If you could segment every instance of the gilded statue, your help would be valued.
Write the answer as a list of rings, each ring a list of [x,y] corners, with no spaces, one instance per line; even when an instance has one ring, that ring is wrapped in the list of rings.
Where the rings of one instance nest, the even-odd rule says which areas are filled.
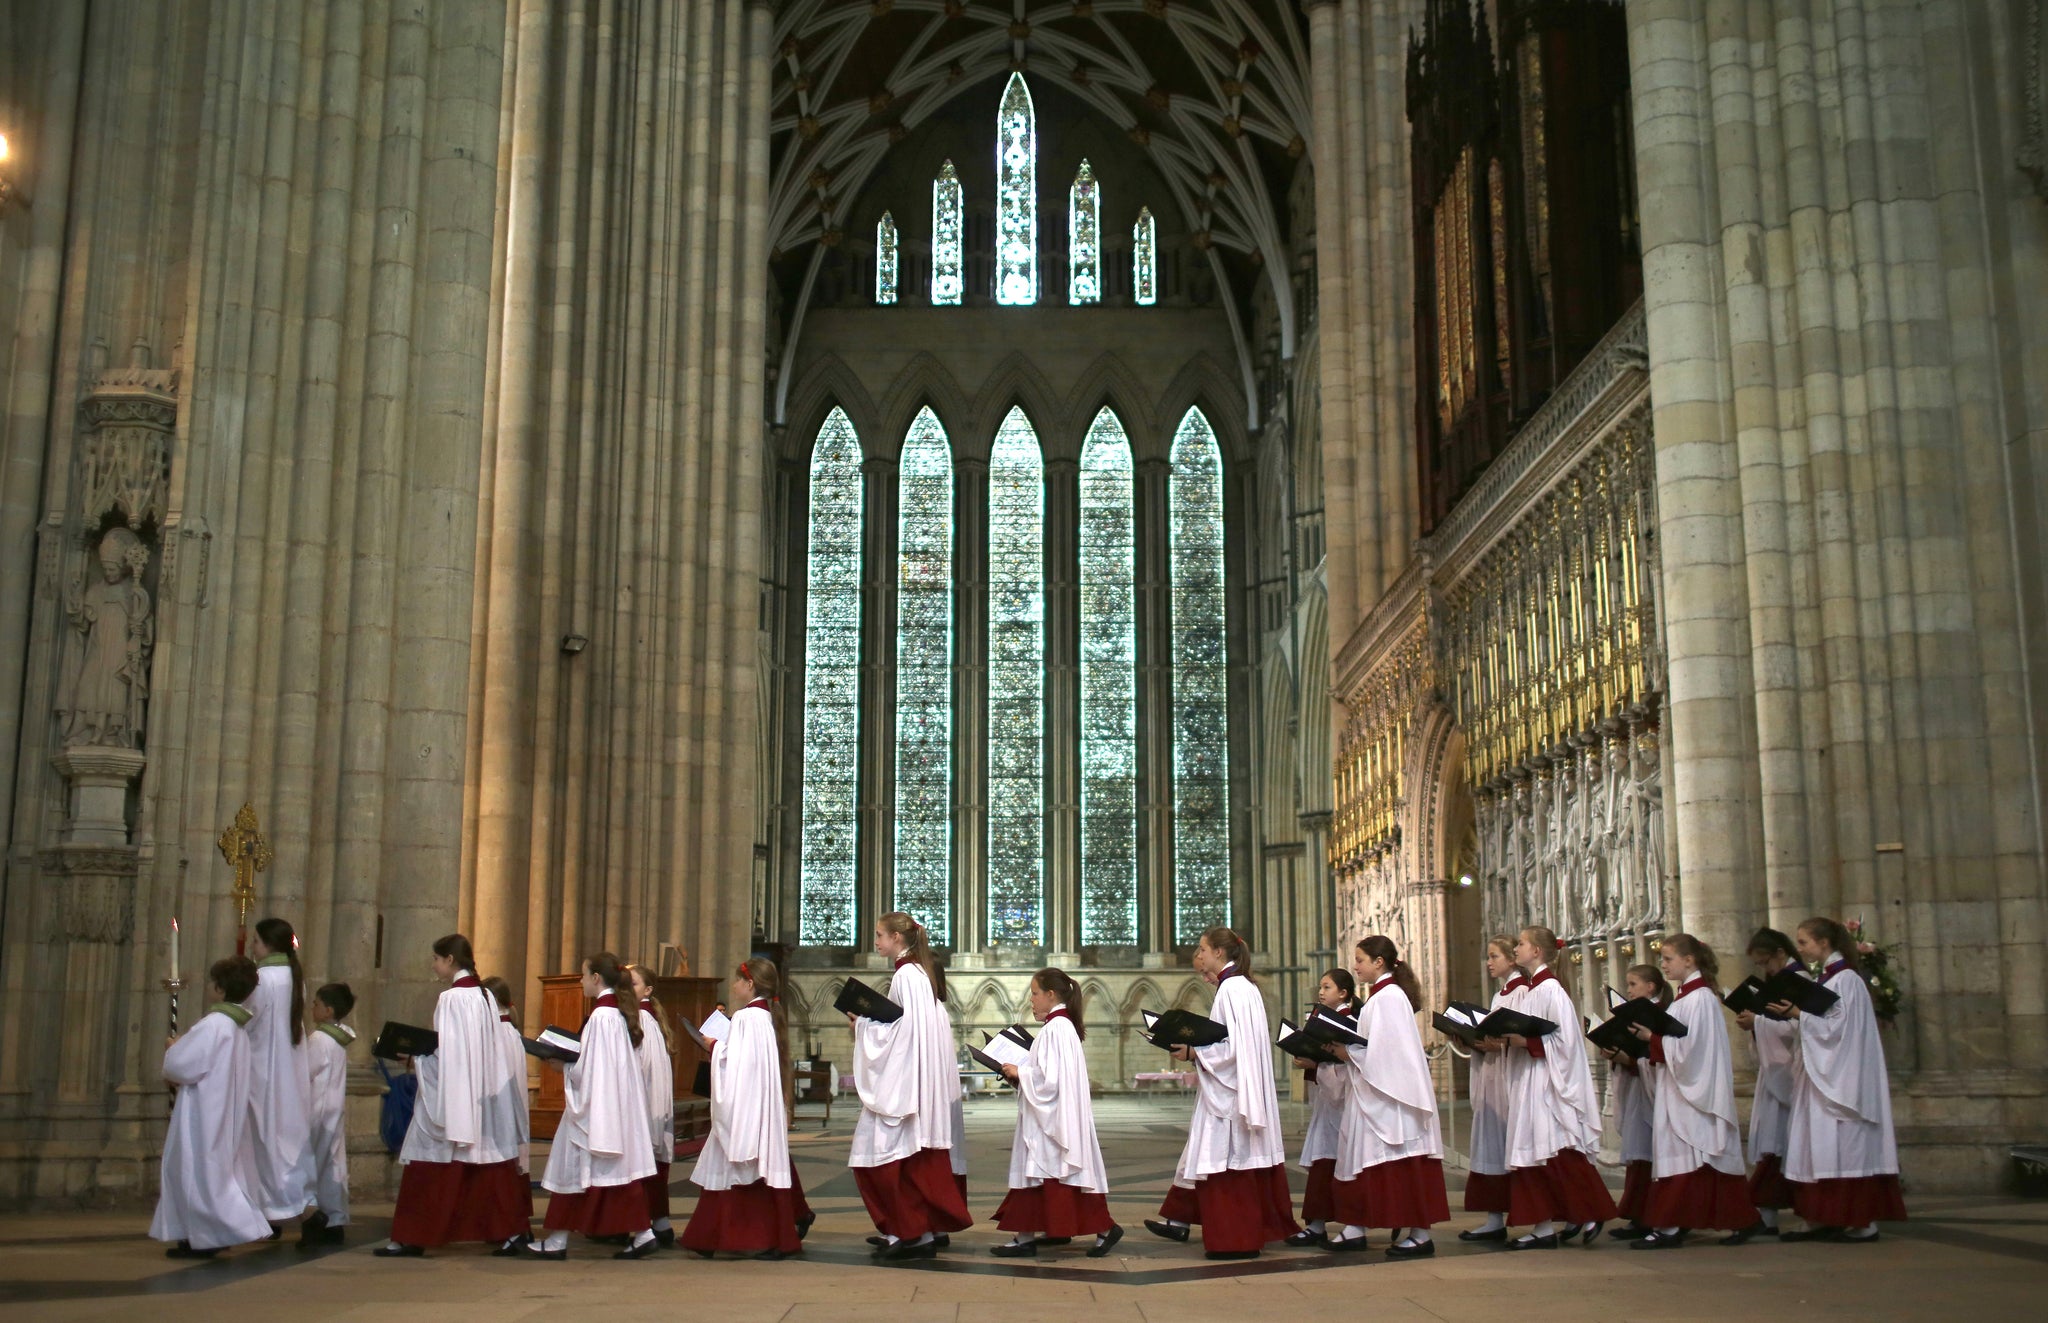
[[[154,642],[153,603],[142,581],[150,551],[131,530],[117,526],[103,534],[96,551],[102,577],[88,588],[82,574],[74,580],[65,611],[80,639],[61,685],[57,710],[66,746],[139,747],[143,733],[150,658]]]

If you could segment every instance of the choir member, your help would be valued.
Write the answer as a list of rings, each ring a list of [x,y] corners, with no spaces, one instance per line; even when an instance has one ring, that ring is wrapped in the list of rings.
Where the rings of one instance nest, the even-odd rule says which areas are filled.
[[[1490,1037],[1474,1044],[1469,1086],[1472,1110],[1469,1167],[1463,1206],[1465,1212],[1484,1212],[1488,1218],[1482,1226],[1461,1231],[1458,1239],[1467,1242],[1497,1242],[1506,1240],[1506,1217],[1510,1207],[1507,1156],[1507,1124],[1509,1065],[1502,1040]],[[1489,1011],[1515,1007],[1527,981],[1514,964],[1514,940],[1502,934],[1489,939],[1485,959],[1486,975],[1501,985],[1489,1005]]]
[[[347,983],[328,983],[317,990],[309,1008],[314,1027],[306,1042],[309,1061],[310,1146],[314,1156],[311,1209],[301,1221],[301,1248],[342,1243],[349,1218],[348,1179],[345,1130],[347,1054],[357,1035],[345,1021],[356,1001]]]
[[[787,1133],[787,1021],[779,998],[780,972],[774,961],[756,955],[738,967],[731,984],[731,1001],[740,1007],[725,1038],[713,1042],[711,1061],[711,1129],[690,1178],[702,1191],[679,1243],[707,1258],[721,1251],[774,1261],[799,1250],[813,1218],[789,1157]]]
[[[1147,1229],[1164,1238],[1186,1242],[1192,1223],[1203,1226],[1203,1243],[1209,1259],[1256,1259],[1265,1243],[1284,1240],[1298,1232],[1285,1175],[1285,1156],[1272,1063],[1272,1046],[1263,999],[1252,979],[1249,946],[1229,928],[1217,926],[1203,934],[1192,957],[1196,971],[1217,987],[1210,1015],[1227,1028],[1227,1038],[1210,1046],[1174,1048],[1172,1056],[1195,1065],[1196,1101],[1188,1139],[1158,1218],[1145,1220]]]
[[[1627,1052],[1612,1048],[1601,1049],[1611,1067],[1613,1115],[1620,1134],[1620,1154],[1624,1167],[1624,1187],[1617,1214],[1629,1224],[1611,1233],[1617,1239],[1630,1242],[1648,1235],[1651,1227],[1645,1221],[1653,1177],[1654,1127],[1653,1100],[1654,1074]],[[1631,999],[1648,998],[1661,1007],[1668,1007],[1672,998],[1670,987],[1656,965],[1633,965],[1624,976],[1624,993]]]
[[[1424,1257],[1435,1254],[1431,1225],[1449,1216],[1442,1164],[1442,1143],[1434,1088],[1415,1017],[1421,989],[1411,967],[1399,957],[1395,942],[1383,935],[1371,935],[1356,944],[1353,965],[1359,986],[1366,989],[1358,1017],[1358,1032],[1367,1046],[1332,1046],[1350,1070],[1346,1110],[1340,1127],[1333,1199],[1335,1230],[1327,1237],[1330,1250],[1348,1252],[1366,1248],[1368,1227],[1392,1228],[1387,1258]]]
[[[1749,1152],[1753,1164],[1748,1195],[1759,1211],[1759,1223],[1749,1231],[1733,1233],[1723,1243],[1741,1244],[1755,1235],[1777,1236],[1780,1211],[1793,1205],[1793,1190],[1783,1174],[1792,1096],[1798,1071],[1800,1028],[1793,1022],[1745,1011],[1737,1015],[1739,1026],[1752,1034],[1758,1061],[1749,1132]],[[1747,953],[1760,978],[1771,979],[1789,967],[1806,976],[1793,939],[1780,931],[1763,927],[1750,940]]]
[[[546,1240],[529,1242],[521,1252],[526,1258],[563,1260],[572,1230],[595,1240],[624,1235],[628,1242],[613,1258],[638,1260],[650,1257],[661,1249],[651,1227],[644,1182],[655,1171],[646,1091],[639,1054],[643,1036],[631,981],[622,962],[610,952],[600,952],[581,961],[582,989],[594,1003],[580,1035],[580,1053],[572,1063],[548,1062],[564,1072],[565,1102],[541,1184],[551,1195],[543,1224]]]
[[[252,1122],[249,1137],[255,1169],[257,1198],[272,1226],[303,1213],[309,1204],[314,1162],[310,1131],[309,1064],[305,1049],[306,987],[292,924],[272,916],[256,923],[250,950],[258,968],[258,988],[247,1004],[250,1012]]]
[[[1297,1165],[1307,1173],[1301,1216],[1303,1229],[1287,1239],[1288,1244],[1295,1247],[1322,1246],[1331,1210],[1338,1135],[1350,1073],[1341,1063],[1322,1065],[1306,1058],[1296,1058],[1294,1064],[1303,1070],[1310,1109],[1309,1119]],[[1318,983],[1317,1002],[1322,1007],[1356,1021],[1356,982],[1350,970],[1332,969],[1325,972]]]
[[[496,1040],[504,1067],[497,1091],[484,1100],[483,1123],[488,1145],[493,1151],[515,1154],[513,1169],[502,1172],[501,1181],[508,1224],[515,1214],[520,1223],[516,1236],[509,1241],[512,1254],[527,1241],[533,1215],[532,1183],[530,1177],[530,1138],[529,1059],[515,1019],[511,987],[504,978],[494,975],[481,980],[497,1011]]]
[[[250,1120],[249,1100],[252,1046],[245,1028],[253,1017],[245,1005],[258,984],[257,968],[247,957],[235,956],[216,961],[207,975],[214,1004],[183,1033],[169,1038],[163,1060],[163,1077],[176,1089],[163,1151],[159,1197],[149,1234],[154,1239],[172,1242],[165,1254],[172,1258],[212,1258],[224,1247],[269,1238],[273,1229],[256,1201],[248,1176],[246,1136]]]
[[[432,944],[431,970],[448,987],[438,997],[433,1016],[437,1050],[412,1062],[419,1082],[415,1110],[399,1155],[403,1170],[388,1243],[374,1251],[379,1257],[418,1257],[429,1247],[476,1239],[492,1243],[501,1258],[518,1254],[525,1242],[530,1214],[526,1178],[518,1168],[519,1153],[505,1133],[488,1123],[490,1100],[507,1087],[507,1065],[501,1044],[497,1003],[478,978],[470,940],[460,933],[444,935]]]
[[[1852,1243],[1876,1242],[1878,1220],[1905,1220],[1885,1059],[1871,998],[1857,964],[1855,941],[1839,922],[1819,917],[1803,921],[1793,937],[1800,957],[1820,971],[1819,981],[1839,998],[1824,1014],[1805,1013],[1790,1003],[1775,1003],[1768,1009],[1791,1018],[1800,1032],[1799,1054],[1788,1133],[1785,1173],[1793,1188],[1793,1205],[1806,1227],[1781,1235],[1786,1240],[1822,1239]]]
[[[889,1024],[849,1014],[854,1037],[854,1074],[862,1109],[856,1125],[849,1163],[867,1209],[877,1228],[876,1256],[886,1260],[935,1257],[941,1237],[972,1224],[953,1160],[961,1086],[949,1021],[942,1009],[943,985],[924,927],[906,913],[893,912],[878,919],[873,932],[876,952],[895,964],[888,995],[903,1011]]]
[[[645,1181],[649,1218],[657,1240],[668,1246],[676,1241],[670,1218],[669,1177],[675,1150],[674,1051],[654,995],[653,976],[638,964],[627,967],[637,1005],[641,1031],[638,1055],[647,1096],[655,1173]]]
[[[1124,1234],[1108,1213],[1106,1175],[1093,1118],[1087,1062],[1081,1045],[1085,1036],[1082,994],[1064,971],[1047,967],[1033,976],[1027,993],[1032,1012],[1042,1025],[1023,1064],[1005,1064],[1002,1074],[1017,1088],[1018,1112],[1006,1196],[996,1213],[997,1227],[1015,1233],[1011,1242],[990,1248],[997,1257],[1035,1257],[1041,1243],[1066,1244],[1075,1236],[1094,1235],[1088,1257],[1104,1257]]]
[[[1633,1242],[1632,1249],[1652,1250],[1679,1247],[1691,1230],[1746,1231],[1757,1223],[1757,1211],[1748,1199],[1741,1139],[1734,1098],[1732,1066],[1722,1003],[1718,994],[1718,960],[1710,946],[1682,932],[1663,939],[1658,961],[1668,981],[1678,989],[1668,1012],[1687,1029],[1683,1035],[1665,1036],[1639,1024],[1631,1028],[1650,1048],[1643,1065],[1653,1074],[1653,1182],[1645,1219],[1654,1230]]]
[[[1532,1226],[1530,1234],[1507,1242],[1509,1250],[1556,1248],[1582,1230],[1589,1245],[1616,1214],[1614,1203],[1592,1161],[1600,1146],[1601,1110],[1593,1088],[1578,1009],[1548,963],[1563,946],[1550,929],[1531,925],[1518,935],[1514,954],[1530,985],[1519,993],[1518,1010],[1553,1023],[1555,1030],[1540,1038],[1506,1035],[1510,1073],[1508,1150],[1511,1224]]]

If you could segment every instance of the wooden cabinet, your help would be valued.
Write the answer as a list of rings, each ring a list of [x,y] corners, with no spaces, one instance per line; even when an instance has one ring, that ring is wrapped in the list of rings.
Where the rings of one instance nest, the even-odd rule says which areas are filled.
[[[696,1025],[709,1015],[724,993],[718,979],[701,977],[665,977],[656,979],[655,994],[673,1051],[673,1072],[679,1142],[702,1138],[709,1131],[709,1102],[691,1092],[699,1064],[707,1058],[681,1027],[685,1019]],[[580,974],[560,974],[541,977],[541,1022],[580,1032],[592,1005],[582,994]],[[531,1110],[532,1132],[536,1139],[552,1139],[564,1109],[564,1087],[561,1072],[543,1065],[539,1070],[539,1092]]]

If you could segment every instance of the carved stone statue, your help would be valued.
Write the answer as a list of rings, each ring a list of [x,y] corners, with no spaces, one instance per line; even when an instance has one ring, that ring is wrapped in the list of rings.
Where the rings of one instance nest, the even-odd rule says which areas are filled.
[[[141,580],[150,552],[131,530],[116,526],[103,535],[97,548],[101,579],[88,587],[81,576],[74,581],[66,614],[82,638],[60,688],[58,707],[65,746],[141,747],[148,687],[149,662],[154,642],[153,604]]]

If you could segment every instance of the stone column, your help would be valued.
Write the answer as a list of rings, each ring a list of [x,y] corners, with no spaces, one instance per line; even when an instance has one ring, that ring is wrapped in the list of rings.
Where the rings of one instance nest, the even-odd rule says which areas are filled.
[[[962,456],[955,461],[954,579],[953,885],[953,949],[958,952],[980,952],[987,945],[988,843],[989,556],[988,533],[989,466],[986,458]]]
[[[1352,76],[1344,58],[1340,0],[1304,0],[1308,17],[1313,124],[1312,159],[1316,168],[1317,316],[1320,429],[1327,560],[1333,570],[1341,562],[1347,569],[1329,575],[1330,610],[1339,624],[1336,639],[1339,645],[1361,613],[1355,576],[1349,571],[1363,518],[1351,445],[1354,431],[1351,350],[1350,283],[1354,276],[1348,243],[1348,211],[1355,201],[1345,187],[1343,90]]]
[[[1081,874],[1080,793],[1079,479],[1077,459],[1047,456],[1044,465],[1045,750],[1044,762],[1046,943],[1049,957],[1080,952],[1080,878]]]
[[[857,885],[861,902],[854,939],[857,949],[868,948],[873,920],[893,909],[895,727],[894,714],[897,611],[898,461],[871,457],[864,462],[864,544],[863,559],[859,817]]]
[[[1164,457],[1135,458],[1133,479],[1136,664],[1139,937],[1147,955],[1161,955],[1193,937],[1175,933],[1173,875],[1173,774],[1171,558],[1169,515],[1170,462]]]

